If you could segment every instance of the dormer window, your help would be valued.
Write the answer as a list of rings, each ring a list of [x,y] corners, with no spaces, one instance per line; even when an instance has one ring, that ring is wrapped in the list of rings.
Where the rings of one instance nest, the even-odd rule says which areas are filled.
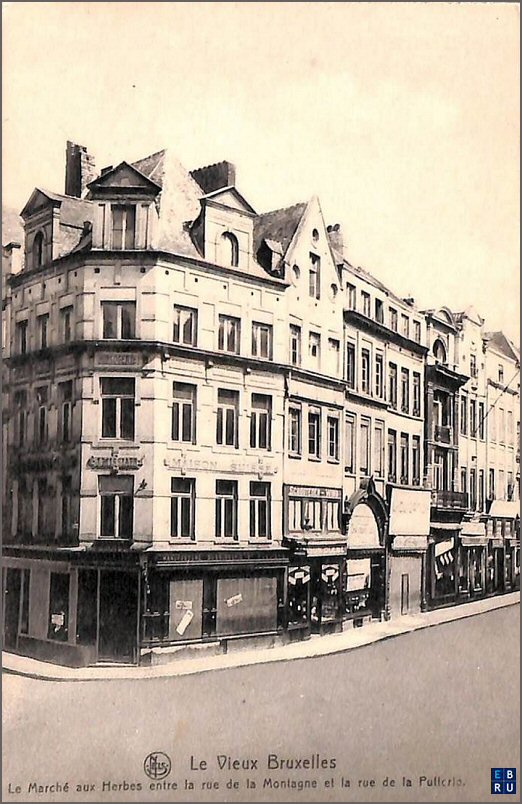
[[[221,237],[222,245],[222,250],[223,260],[226,265],[233,267],[237,267],[239,263],[239,245],[237,237],[230,232],[224,232]]]
[[[436,362],[440,364],[446,364],[447,360],[446,349],[443,343],[440,339],[437,339],[433,346],[433,352]]]
[[[37,268],[41,267],[43,263],[44,247],[44,238],[43,234],[40,230],[35,236],[33,242],[32,252],[33,260],[33,268]]]
[[[112,205],[112,249],[116,250],[131,249],[135,248],[136,210],[135,205]]]

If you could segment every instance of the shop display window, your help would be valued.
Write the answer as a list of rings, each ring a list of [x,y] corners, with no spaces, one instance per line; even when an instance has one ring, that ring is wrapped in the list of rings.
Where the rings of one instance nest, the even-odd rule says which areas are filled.
[[[277,613],[278,609],[277,592],[277,579],[275,575],[259,575],[261,576],[243,578],[239,577],[219,578],[217,582],[217,610],[216,633],[220,636],[272,631],[277,630]]]

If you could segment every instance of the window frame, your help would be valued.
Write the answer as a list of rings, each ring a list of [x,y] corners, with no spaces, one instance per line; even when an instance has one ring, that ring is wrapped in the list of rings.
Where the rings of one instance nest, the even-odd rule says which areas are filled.
[[[253,392],[251,396],[250,423],[250,448],[270,452],[272,448],[272,396]],[[261,446],[264,439],[265,445]]]
[[[115,376],[105,375],[100,378],[101,418],[101,439],[106,440],[134,442],[136,437],[136,377],[131,377]],[[115,392],[109,393],[103,390],[104,380],[132,380],[133,384],[133,393]],[[114,427],[110,430],[114,429],[115,435],[108,435],[104,433],[106,426],[106,422],[110,413],[109,400],[115,400],[114,405]],[[124,435],[124,429],[127,425],[131,425],[129,431],[129,435]],[[128,400],[132,400],[132,404],[129,404]],[[125,411],[126,406],[129,410]],[[130,434],[132,428],[132,436]]]
[[[309,460],[317,461],[321,461],[322,445],[321,433],[322,425],[322,412],[320,408],[314,407],[309,407],[307,418],[307,433],[308,455]]]
[[[194,542],[196,539],[196,482],[195,478],[171,476],[170,491],[170,540],[177,543],[182,542]],[[184,507],[184,500],[188,500],[188,516],[189,522],[188,533],[183,533]],[[175,488],[175,483],[186,485],[186,489],[179,488]],[[180,532],[173,532],[176,530]]]
[[[257,542],[267,542],[272,540],[271,483],[264,481],[249,481],[249,540]],[[265,505],[265,533],[260,533],[259,524],[261,520],[260,511]],[[255,492],[263,491],[263,494]]]
[[[258,359],[273,360],[273,325],[269,323],[254,321],[252,323],[252,356]],[[262,354],[263,337],[263,333],[266,333],[266,354]]]
[[[183,305],[173,304],[173,318],[172,339],[175,344],[190,346],[197,346],[198,338],[198,309]],[[187,322],[191,323],[191,337],[187,341],[184,336],[184,329]],[[187,318],[182,322],[182,318],[183,314],[187,314]]]
[[[290,352],[290,364],[296,366],[300,366],[302,362],[302,329],[301,325],[291,324],[289,326]]]
[[[225,353],[239,355],[241,342],[241,319],[237,317],[224,314],[219,314],[218,319],[218,351]],[[225,329],[228,324],[229,330]],[[234,348],[230,348],[231,342],[233,347]]]
[[[173,381],[172,390],[171,440],[177,443],[184,443],[197,444],[197,386],[193,384]]]
[[[331,463],[339,463],[340,427],[340,418],[338,414],[327,414],[327,460]]]
[[[239,448],[239,431],[240,399],[239,391],[234,389],[218,388],[217,393],[216,428],[216,444],[220,446]],[[229,418],[228,411],[232,411],[233,440],[231,443],[228,439]],[[228,400],[224,397],[229,396]]]
[[[216,541],[221,542],[238,542],[238,480],[229,480],[215,479],[215,527],[214,536]],[[227,501],[231,502],[229,509],[231,513],[232,534],[225,533],[227,515]],[[225,492],[224,489],[227,483],[231,489]]]
[[[288,426],[288,452],[291,457],[301,457],[302,453],[302,408],[295,405],[289,405]],[[297,448],[294,450],[294,438],[297,438]],[[298,425],[295,431],[293,425],[294,422]]]
[[[137,212],[137,208],[136,204],[111,203],[111,250],[120,251],[130,251],[136,249]],[[121,213],[121,221],[122,229],[116,228],[115,214]],[[115,234],[121,232],[121,245],[118,238]]]
[[[99,514],[99,528],[98,539],[105,540],[131,541],[133,537],[134,523],[134,478],[130,475],[117,475],[120,481],[127,480],[128,490],[115,491],[113,490],[103,490],[103,481],[111,476],[102,475],[98,477],[98,495],[100,499]],[[110,503],[114,506],[112,514],[113,526],[113,534],[104,533],[104,507]],[[132,533],[122,533],[121,530],[126,516],[129,516]],[[125,500],[127,505],[130,500],[130,510],[125,514],[123,510],[124,501]],[[107,501],[104,506],[104,500]]]

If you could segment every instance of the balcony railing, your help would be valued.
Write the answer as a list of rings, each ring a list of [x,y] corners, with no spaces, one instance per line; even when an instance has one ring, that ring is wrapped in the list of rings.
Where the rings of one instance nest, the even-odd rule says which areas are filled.
[[[468,494],[465,492],[460,492],[448,490],[432,490],[432,506],[434,507],[452,509],[468,509]]]
[[[435,432],[434,430],[435,441],[446,444],[451,444],[451,427],[446,425],[435,425]]]

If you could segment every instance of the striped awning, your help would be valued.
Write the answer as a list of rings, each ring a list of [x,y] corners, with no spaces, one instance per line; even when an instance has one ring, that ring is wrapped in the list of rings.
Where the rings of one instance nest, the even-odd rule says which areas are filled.
[[[489,516],[492,518],[501,518],[514,519],[518,516],[520,516],[520,502],[512,500],[493,500],[489,512]]]

